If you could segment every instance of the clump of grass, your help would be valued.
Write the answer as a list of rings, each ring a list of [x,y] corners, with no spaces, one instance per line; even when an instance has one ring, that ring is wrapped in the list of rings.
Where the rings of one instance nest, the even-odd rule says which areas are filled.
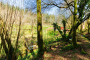
[[[69,44],[65,46],[61,49],[65,51],[74,50],[74,46],[73,48],[72,44]]]
[[[22,58],[19,54],[18,59],[19,60],[29,60],[27,59],[31,60],[37,57],[38,50],[35,50],[31,53],[29,53],[23,57]]]
[[[87,52],[85,52],[82,48],[81,53],[82,54],[87,54]]]
[[[74,60],[75,60],[75,58],[71,59]]]
[[[87,37],[85,36],[87,35],[83,34],[84,37]]]

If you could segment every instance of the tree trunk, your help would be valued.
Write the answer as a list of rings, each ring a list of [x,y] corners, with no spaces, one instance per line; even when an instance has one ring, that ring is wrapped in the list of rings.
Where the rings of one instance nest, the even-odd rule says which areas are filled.
[[[64,37],[63,37],[65,41],[66,37],[66,21],[64,19],[63,25],[64,27],[64,31],[63,29],[64,33]]]
[[[42,20],[41,7],[41,0],[37,0],[37,33],[38,45],[38,57],[42,58],[42,57],[44,53],[43,44],[42,31]]]
[[[76,38],[76,26],[77,14],[77,0],[74,0],[74,15],[73,26],[73,30],[72,28],[73,34],[72,39],[73,47],[76,48],[77,47]]]
[[[31,28],[32,37],[33,39],[33,24],[34,24],[32,19],[32,30]]]
[[[81,27],[80,29],[80,33],[82,33],[82,25],[82,23],[80,27]]]
[[[90,24],[88,24],[88,34],[90,34]]]

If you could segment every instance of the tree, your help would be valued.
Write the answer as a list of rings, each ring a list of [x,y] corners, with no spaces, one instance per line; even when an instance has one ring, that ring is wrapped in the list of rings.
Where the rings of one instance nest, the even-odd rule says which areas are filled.
[[[78,12],[79,14],[76,25],[75,24],[76,28],[77,29],[79,25],[85,21],[90,17],[90,12],[89,14],[87,10],[86,9],[88,8],[85,9],[86,5],[88,5],[90,1],[88,0],[83,0],[85,1],[81,0],[79,2]],[[72,27],[67,38],[67,42],[68,41],[71,33],[72,33],[72,28],[74,27]],[[86,10],[87,11],[85,15],[84,13],[84,10]]]
[[[57,4],[55,1],[49,0],[49,3],[46,3],[43,1],[43,4],[46,9],[47,6],[55,6],[59,8],[63,8],[67,10],[71,11],[72,14],[75,15],[74,17],[74,21],[73,22],[76,22],[73,24],[73,27],[70,30],[69,34],[68,34],[67,41],[69,41],[69,38],[72,32],[74,32],[74,34],[73,34],[73,39],[75,38],[75,40],[73,40],[73,44],[76,45],[76,41],[75,40],[77,39],[74,37],[74,34],[76,35],[76,33],[75,32],[76,32],[76,30],[80,24],[82,23],[90,17],[90,13],[89,13],[90,8],[89,7],[90,5],[89,5],[90,4],[90,0],[79,0],[77,1],[78,6],[80,6],[77,8],[78,9],[73,11],[73,9],[71,9],[75,7],[75,5],[74,4],[75,2],[73,0],[63,0],[64,1],[64,3],[62,3],[59,0]],[[77,13],[77,10],[78,10],[78,13],[79,15],[77,16],[77,21],[76,21],[76,16],[75,13]],[[75,28],[73,29],[73,28]],[[75,29],[75,31],[74,30]],[[59,3],[60,2],[60,3]],[[75,42],[75,43],[74,42]],[[75,47],[75,46],[74,47]]]
[[[18,18],[20,18],[19,27],[18,33],[16,37],[16,39],[17,37],[15,46],[14,48],[12,42],[11,44],[12,38],[12,31],[15,20],[18,20],[16,19],[17,15],[16,8],[14,12],[13,8],[14,10],[14,6],[13,5],[11,9],[8,4],[4,6],[6,6],[6,11],[7,9],[6,13],[7,11],[6,15],[3,11],[4,15],[1,13],[0,18],[0,29],[1,33],[0,31],[1,45],[0,50],[1,52],[2,46],[4,50],[6,55],[6,59],[9,60],[13,60],[11,59],[16,60],[17,59],[17,55],[18,45],[18,41],[20,36],[21,22],[21,15],[22,15],[20,11],[19,15],[20,13],[20,17]],[[1,6],[1,12],[3,10]],[[5,9],[4,8],[4,10],[5,10]],[[3,18],[3,16],[4,16],[4,17]],[[14,17],[13,18],[13,16],[14,16]]]
[[[76,48],[77,45],[76,40],[76,27],[77,15],[77,0],[74,0],[74,15],[73,26],[73,30],[72,28],[73,32],[72,41],[74,47]]]
[[[44,53],[43,44],[42,31],[42,20],[41,7],[41,0],[37,0],[37,33],[38,45],[38,57],[42,58],[40,57],[42,57]]]
[[[88,34],[90,34],[90,17],[87,21],[88,25]]]
[[[66,20],[64,20],[62,21],[64,29],[63,31],[64,33],[63,37],[65,41],[66,37]]]

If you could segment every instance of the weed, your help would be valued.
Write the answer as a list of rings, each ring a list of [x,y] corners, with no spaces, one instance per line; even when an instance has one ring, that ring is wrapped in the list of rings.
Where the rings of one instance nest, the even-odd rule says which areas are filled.
[[[68,45],[63,47],[62,50],[66,51],[73,50],[75,48],[71,45],[73,44],[68,44]]]
[[[75,60],[75,58],[71,59],[74,60]]]
[[[87,52],[85,52],[82,48],[81,53],[82,54],[87,54]]]

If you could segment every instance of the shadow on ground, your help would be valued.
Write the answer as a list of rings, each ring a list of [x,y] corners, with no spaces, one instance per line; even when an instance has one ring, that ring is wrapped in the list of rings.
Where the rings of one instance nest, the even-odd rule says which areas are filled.
[[[89,60],[90,59],[90,52],[89,51],[90,51],[90,41],[87,39],[85,37],[79,36],[77,38],[78,39],[78,42],[77,43],[78,43],[78,47],[76,49],[73,48],[72,44],[69,43],[66,43],[66,42],[62,42],[59,44],[58,45],[54,46],[51,47],[51,49],[48,49],[48,52],[45,53],[44,55],[44,58],[45,60]],[[65,43],[65,44],[64,43]],[[64,45],[63,45],[64,44]]]

